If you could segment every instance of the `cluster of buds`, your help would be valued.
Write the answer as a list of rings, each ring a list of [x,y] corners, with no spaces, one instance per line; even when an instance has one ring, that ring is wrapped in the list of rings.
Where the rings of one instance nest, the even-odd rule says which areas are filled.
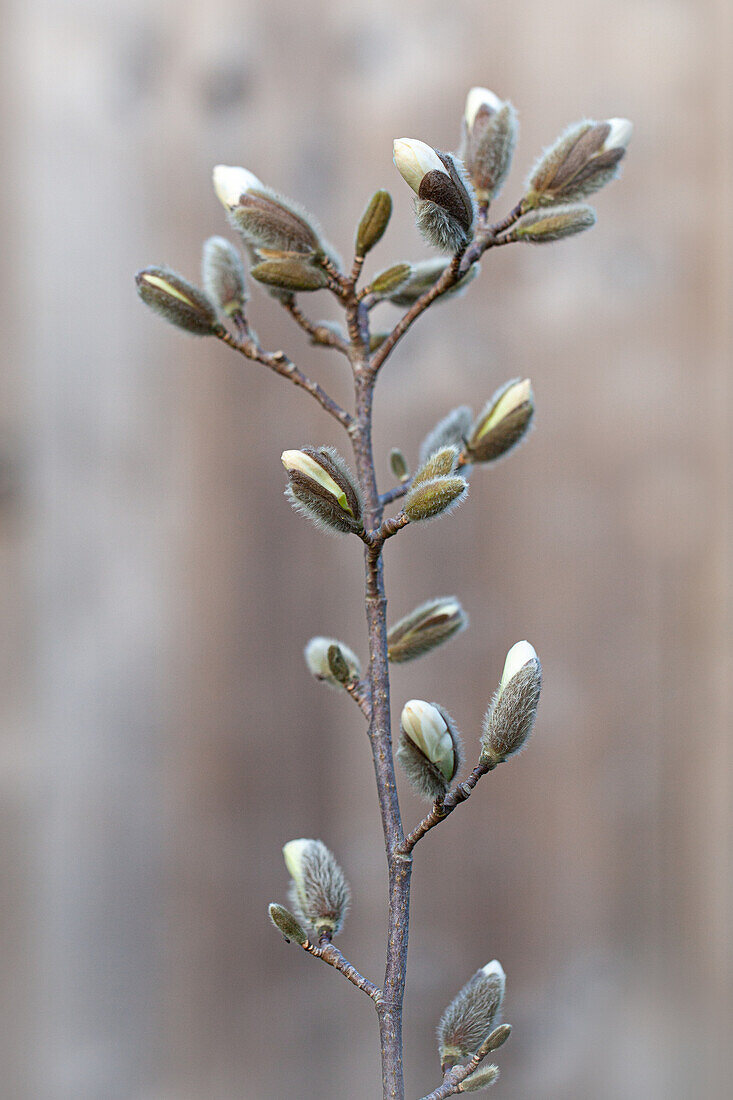
[[[495,93],[484,87],[474,87],[469,91],[466,102],[460,155],[473,184],[479,205],[487,205],[498,195],[510,169],[517,138],[518,126],[516,111],[510,102],[501,100]]]
[[[361,494],[357,483],[341,456],[331,447],[310,448],[306,447],[300,450],[285,450],[280,458],[288,474],[288,483],[286,495],[295,509],[308,516],[316,526],[322,529],[342,533],[359,533],[363,528]]]
[[[616,176],[634,128],[628,119],[613,118],[602,122],[585,121],[571,127],[543,154],[529,176],[522,205],[525,211],[544,206],[576,202],[599,190]]]
[[[318,942],[322,937],[331,938],[341,931],[350,904],[351,892],[343,872],[330,851],[320,840],[301,838],[289,842],[282,848],[287,870],[291,876],[290,903],[296,923]],[[298,939],[296,934],[283,932],[287,938]]]
[[[461,740],[454,723],[447,711],[436,703],[413,699],[406,703],[401,714],[400,735],[396,754],[408,780],[418,794],[431,801],[444,797],[462,762]]]
[[[486,1053],[496,1049],[508,1038],[511,1028],[507,1025],[501,1025],[501,1020],[506,982],[504,970],[498,960],[494,960],[477,971],[446,1008],[439,1023],[437,1031],[440,1058],[444,1071],[465,1060],[473,1054],[491,1037]]]
[[[431,651],[467,627],[468,618],[459,601],[454,597],[443,597],[425,602],[391,627],[387,635],[388,659],[394,663],[402,663],[416,658]]]
[[[462,502],[467,492],[468,484],[464,477],[455,473],[459,457],[459,449],[455,446],[446,446],[434,453],[422,466],[415,475],[405,500],[404,511],[409,520],[413,522],[432,518],[445,513]]]
[[[358,680],[360,676],[360,666],[358,658],[351,649],[342,642],[332,638],[318,636],[310,639],[305,648],[304,655],[308,669],[317,680],[335,688],[341,688],[345,684]]]
[[[416,195],[415,205],[416,223],[426,242],[444,252],[453,253],[464,250],[472,238],[475,220],[475,200],[472,188],[459,157],[439,151],[417,139],[404,138],[395,140],[393,157],[395,166]]]
[[[519,641],[508,651],[500,683],[485,715],[483,726],[481,764],[493,767],[521,750],[530,735],[535,721],[540,695],[542,679],[541,666],[534,647],[528,641]]]

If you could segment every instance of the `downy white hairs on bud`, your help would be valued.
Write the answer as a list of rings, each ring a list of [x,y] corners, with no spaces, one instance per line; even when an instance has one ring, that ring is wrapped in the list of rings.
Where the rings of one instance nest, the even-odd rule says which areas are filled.
[[[596,214],[593,208],[584,204],[571,204],[554,206],[531,211],[521,217],[509,235],[514,240],[534,244],[551,243],[577,234],[593,227],[596,222]]]
[[[355,653],[341,641],[327,637],[317,636],[310,639],[305,648],[304,653],[307,666],[312,675],[318,680],[338,689],[342,687],[343,683],[359,679],[361,673],[359,660]],[[335,646],[338,650],[348,670],[349,674],[347,681],[342,680],[335,674],[329,654]]]
[[[287,942],[293,941],[302,946],[307,942],[307,935],[293,915],[287,908],[272,902],[268,907],[269,916],[274,926],[283,935]]]
[[[282,253],[276,257],[267,259],[253,266],[250,271],[251,276],[258,282],[266,286],[289,292],[312,292],[326,287],[328,283],[326,273],[315,261],[312,254],[291,253],[287,254]]]
[[[229,317],[241,312],[247,299],[243,264],[239,253],[228,240],[220,236],[213,236],[204,243],[202,258],[202,280],[205,291],[224,314]]]
[[[396,755],[409,781],[418,794],[431,801],[444,797],[462,762],[462,748],[459,734],[449,714],[437,704],[414,699],[405,704],[401,716],[401,731]]]
[[[458,1087],[458,1093],[465,1093],[475,1092],[487,1089],[498,1081],[500,1074],[498,1066],[494,1064],[489,1064],[481,1067],[464,1079]]]
[[[282,461],[289,479],[286,495],[295,509],[308,517],[318,528],[343,533],[354,533],[362,530],[362,505],[360,491],[347,465],[335,449],[330,447],[311,448],[307,447],[300,450],[289,450],[282,453]]]
[[[152,266],[139,271],[135,276],[138,294],[144,303],[171,323],[195,335],[211,335],[214,327],[218,322],[214,305],[205,293],[175,272],[165,267]]]
[[[497,959],[477,971],[446,1008],[438,1025],[437,1034],[441,1063],[444,1068],[450,1068],[475,1052],[488,1037],[501,1020],[506,981],[503,969]]]
[[[509,172],[518,135],[518,123],[515,109],[510,102],[502,100],[487,88],[475,87],[468,92],[463,124],[463,135],[460,154],[475,189],[478,202],[486,205],[498,195]]]
[[[395,292],[388,295],[389,301],[400,307],[408,307],[415,303],[424,293],[432,288],[449,265],[449,261],[442,257],[412,264],[409,276]],[[454,285],[436,300],[436,304],[463,294],[468,286],[480,272],[480,263],[475,263]]]
[[[416,224],[426,242],[444,252],[455,253],[466,247],[473,234],[475,219],[475,203],[473,190],[462,163],[458,158],[434,149],[418,139],[395,139],[393,158],[396,167],[416,195],[415,206]]]
[[[425,602],[395,624],[388,632],[387,640],[389,660],[395,663],[409,661],[429,652],[466,628],[468,624],[468,618],[459,601],[454,597],[442,597]]]
[[[508,652],[500,684],[485,715],[483,726],[481,763],[493,766],[519,751],[527,741],[535,721],[540,695],[542,679],[541,666],[535,650],[528,641],[519,641]]]
[[[430,455],[414,475],[412,485],[414,487],[434,478],[442,476],[448,476],[454,473],[459,457],[459,448],[455,445],[448,445],[442,447]]]
[[[434,452],[445,446],[453,446],[462,448],[471,430],[473,419],[472,410],[467,406],[458,406],[437,423],[424,439],[421,445],[419,455],[421,465],[425,463]],[[461,470],[465,474],[465,466]]]
[[[620,162],[624,155],[634,128],[629,120],[614,118],[600,122],[587,120],[569,127],[552,146],[544,152],[530,174],[527,183],[527,192],[523,200],[524,211],[543,206],[580,200],[600,189],[617,176]]]
[[[534,402],[530,379],[513,379],[497,390],[480,415],[472,429],[466,444],[466,453],[475,462],[489,462],[501,457],[517,445],[528,433],[534,414]]]
[[[434,518],[443,514],[447,514],[464,500],[468,489],[468,484],[464,477],[457,475],[436,477],[413,485],[407,495],[405,501],[404,511],[410,522],[417,522]]]
[[[319,840],[301,838],[288,842],[283,849],[286,866],[292,878],[290,897],[291,904],[296,920],[313,932],[316,943],[322,935],[330,937],[340,933],[350,902],[351,894],[349,886],[341,869],[329,849]]]

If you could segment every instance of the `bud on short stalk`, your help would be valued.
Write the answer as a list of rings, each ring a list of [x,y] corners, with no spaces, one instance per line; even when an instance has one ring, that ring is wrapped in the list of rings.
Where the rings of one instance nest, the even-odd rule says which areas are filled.
[[[463,1080],[458,1088],[459,1093],[467,1093],[480,1091],[488,1088],[492,1085],[496,1083],[499,1078],[500,1074],[498,1066],[492,1064],[488,1064],[478,1069]]]
[[[572,204],[555,206],[529,212],[521,217],[509,235],[510,239],[532,244],[550,243],[576,235],[594,226],[596,222],[596,215],[593,208],[584,204]]]
[[[431,801],[444,797],[461,764],[461,744],[458,732],[449,714],[437,704],[414,699],[405,704],[401,716],[401,731],[396,755],[409,781],[417,793]]]
[[[271,903],[268,908],[269,915],[273,924],[288,942],[293,941],[302,946],[307,942],[307,935],[289,910],[279,904]]]
[[[350,902],[350,889],[343,873],[329,849],[319,840],[301,838],[288,842],[283,849],[286,866],[292,878],[290,898],[296,920],[313,932],[316,941],[324,934],[331,936],[340,933]]]
[[[305,253],[327,251],[327,247],[314,220],[294,203],[273,191],[245,168],[217,165],[213,174],[215,192],[227,211],[231,223],[247,243],[253,246]]]
[[[390,194],[384,190],[378,190],[370,201],[362,217],[357,230],[356,241],[356,255],[363,258],[381,239],[388,226],[392,210],[392,200]]]
[[[286,256],[265,260],[252,267],[250,273],[255,280],[263,285],[285,291],[295,292],[312,292],[328,286],[328,280],[325,272],[314,260],[312,256],[304,256],[292,253]]]
[[[409,480],[409,470],[406,458],[401,450],[397,448],[393,448],[390,453],[390,467],[393,474],[401,484]]]
[[[414,304],[424,293],[432,288],[450,264],[444,257],[431,260],[423,261],[412,265],[408,278],[393,292],[386,295],[393,304],[402,307],[408,307]],[[475,262],[465,274],[449,289],[435,301],[441,302],[450,298],[460,296],[479,273],[480,265]]]
[[[445,1067],[452,1067],[474,1053],[489,1036],[501,1020],[506,981],[503,968],[496,959],[477,972],[461,990],[445,1010],[438,1025],[437,1033],[441,1064]]]
[[[518,444],[527,434],[534,415],[534,402],[530,379],[513,379],[497,391],[479,416],[469,435],[466,445],[466,453],[475,462],[486,462],[495,460],[505,454]]]
[[[360,491],[347,465],[335,449],[329,447],[313,448],[307,447],[300,450],[284,451],[280,459],[288,473],[289,483],[285,493],[295,509],[308,517],[318,528],[342,533],[359,532],[364,528],[361,521],[362,507]]]
[[[528,641],[519,641],[508,652],[501,681],[484,718],[480,764],[496,765],[519,751],[527,741],[534,725],[541,690],[542,676],[541,666],[535,650]]]
[[[149,267],[137,273],[136,280],[138,293],[143,302],[162,316],[168,321],[194,335],[211,335],[214,327],[217,323],[216,311],[213,303],[201,290],[170,269],[163,267]]]
[[[475,203],[472,189],[460,159],[434,149],[418,139],[403,138],[395,140],[393,158],[396,167],[416,195],[415,208],[417,226],[427,243],[448,253],[455,253],[465,248],[472,238],[475,220]]]
[[[244,269],[240,254],[229,241],[219,235],[208,239],[203,246],[202,263],[202,282],[207,293],[222,313],[229,317],[241,312],[247,298],[245,287]]]
[[[614,118],[602,122],[584,121],[569,128],[541,157],[530,174],[523,203],[524,210],[580,200],[600,189],[618,175],[619,164],[625,153],[634,128],[628,119]]]
[[[518,134],[517,114],[511,103],[502,100],[487,88],[473,87],[468,94],[465,109],[461,155],[476,192],[479,203],[489,203],[498,195],[509,172]]]
[[[456,597],[444,597],[425,602],[394,625],[388,632],[388,659],[394,663],[400,663],[414,659],[432,650],[466,628],[469,619]]]
[[[411,265],[407,263],[399,263],[379,273],[371,282],[369,286],[369,292],[380,297],[388,297],[392,300],[392,294],[410,278],[412,271]]]
[[[360,666],[358,658],[352,650],[342,642],[332,638],[318,636],[309,640],[305,648],[304,653],[307,666],[312,675],[318,680],[336,688],[342,687],[345,682],[358,680],[360,676]],[[344,665],[348,673],[345,680],[342,678],[344,674]]]
[[[449,512],[464,500],[468,489],[468,484],[463,476],[455,475],[453,476],[436,477],[412,486],[405,500],[404,511],[409,521],[416,522],[433,518]]]

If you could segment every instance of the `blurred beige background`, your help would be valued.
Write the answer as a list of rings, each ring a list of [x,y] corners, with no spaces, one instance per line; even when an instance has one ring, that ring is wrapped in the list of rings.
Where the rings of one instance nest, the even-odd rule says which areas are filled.
[[[365,974],[380,979],[385,921],[383,856],[370,759],[357,709],[306,676],[300,651],[311,633],[337,633],[364,655],[359,546],[318,536],[284,502],[280,450],[308,442],[342,443],[332,422],[305,395],[212,342],[187,338],[147,313],[135,298],[133,271],[161,260],[196,278],[202,239],[228,229],[209,183],[213,163],[241,163],[312,210],[346,255],[363,205],[377,186],[396,197],[394,222],[371,267],[425,255],[412,224],[409,193],[391,165],[391,139],[403,134],[454,147],[466,89],[484,83],[518,104],[523,129],[515,167],[496,214],[509,210],[534,155],[577,117],[630,116],[637,128],[623,177],[598,196],[596,230],[544,251],[517,246],[489,256],[469,295],[426,316],[392,358],[378,393],[376,442],[384,485],[389,447],[400,444],[413,461],[422,435],[455,403],[481,404],[509,376],[531,375],[539,409],[532,439],[509,461],[474,478],[469,502],[453,520],[406,533],[388,547],[387,575],[393,619],[430,595],[456,593],[471,612],[472,627],[446,650],[394,672],[394,708],[412,696],[440,699],[472,742],[510,643],[527,636],[542,655],[546,684],[531,750],[494,776],[417,850],[406,1020],[407,1095],[420,1097],[439,1081],[432,1033],[444,1004],[476,968],[497,955],[508,972],[507,1015],[516,1033],[501,1054],[497,1100],[674,1100],[729,1097],[732,1086],[730,639],[730,5],[719,0],[342,3],[7,0],[4,9],[3,331],[5,336],[0,455],[3,646],[0,757],[0,992],[3,1100],[367,1100],[380,1094],[376,1020],[368,1003],[331,970],[283,944],[266,921],[266,903],[286,897],[280,845],[295,835],[323,837],[353,881],[354,906],[341,946]],[[283,347],[346,402],[350,387],[341,359],[312,349],[288,317],[255,290],[251,314],[267,348]],[[414,824],[422,808],[405,790],[404,818]],[[332,317],[324,294],[311,308]]]

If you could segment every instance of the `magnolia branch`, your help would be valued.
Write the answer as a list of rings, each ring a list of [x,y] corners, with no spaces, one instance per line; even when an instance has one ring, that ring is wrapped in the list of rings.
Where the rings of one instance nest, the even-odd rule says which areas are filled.
[[[465,1091],[460,1085],[478,1068],[480,1064],[495,1047],[493,1043],[494,1034],[488,1036],[468,1062],[463,1065],[454,1067],[446,1073],[442,1084],[428,1095],[421,1100],[443,1100],[452,1095]]]
[[[337,333],[325,325],[313,322],[302,312],[295,299],[294,298],[283,301],[283,306],[295,321],[311,338],[313,344],[334,348],[344,354],[348,354],[348,346],[344,340],[339,337]]]
[[[431,810],[405,839],[399,851],[405,855],[411,853],[416,844],[425,834],[451,814],[456,807],[468,799],[481,777],[491,771],[493,766],[478,764],[466,779],[456,784],[442,800],[436,800]]]
[[[304,949],[313,956],[322,960],[340,972],[355,986],[367,994],[373,1001],[377,1002],[381,995],[381,990],[373,983],[359,973],[356,969],[343,955],[339,949],[329,942],[318,946],[307,941],[302,945]]]

